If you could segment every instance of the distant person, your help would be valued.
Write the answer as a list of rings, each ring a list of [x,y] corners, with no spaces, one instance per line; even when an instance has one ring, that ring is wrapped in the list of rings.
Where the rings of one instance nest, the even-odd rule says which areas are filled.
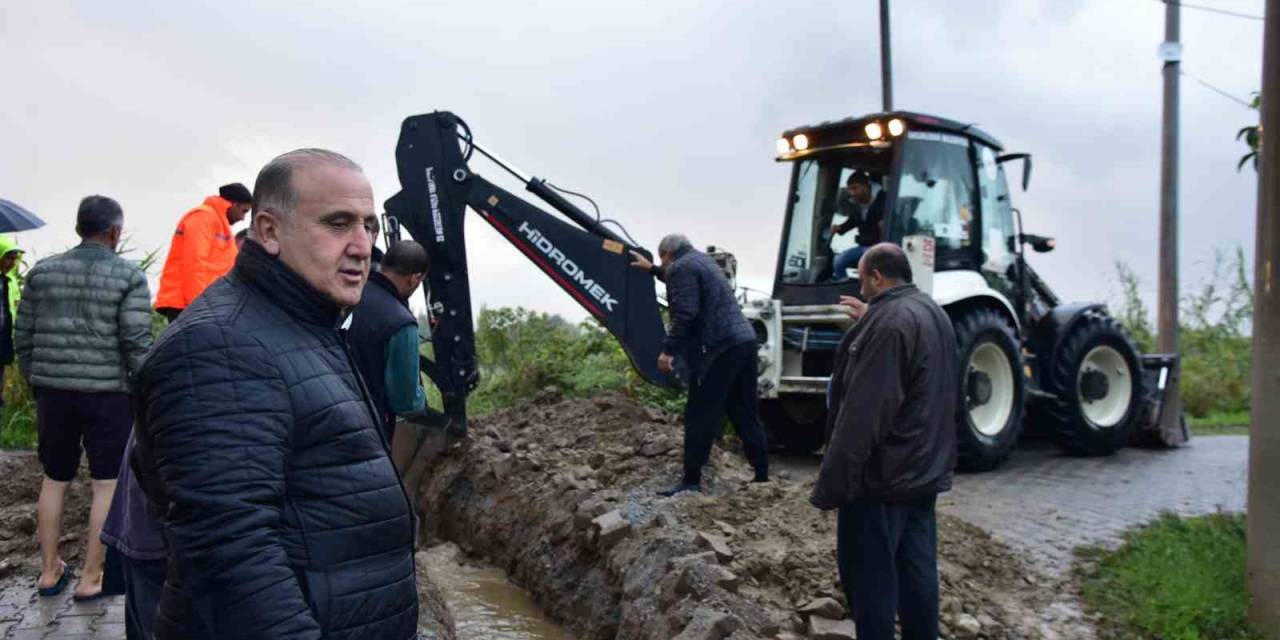
[[[5,371],[15,360],[14,343],[14,321],[20,296],[20,285],[18,275],[18,270],[23,252],[17,248],[14,238],[7,236],[0,236],[0,300],[5,303],[0,305],[0,412],[4,406],[3,389],[5,385]]]
[[[847,219],[842,223],[838,224],[833,223],[830,230],[833,239],[857,228],[857,245],[841,252],[834,258],[832,281],[848,279],[848,270],[857,266],[862,255],[872,246],[880,242],[882,237],[882,227],[885,211],[885,196],[882,189],[873,199],[870,176],[857,170],[848,177],[845,189],[847,196],[841,203],[841,211],[847,215]]]
[[[238,244],[233,238],[231,227],[245,218],[251,208],[252,196],[243,184],[233,183],[220,187],[218,195],[207,197],[201,205],[187,212],[179,222],[174,233],[159,283],[159,289],[156,300],[156,311],[172,321],[215,280],[231,270],[237,254]]]
[[[113,495],[122,454],[132,423],[130,381],[140,368],[152,340],[150,297],[146,277],[139,266],[115,254],[123,228],[123,211],[115,199],[91,195],[80,202],[76,229],[83,242],[69,251],[40,261],[28,273],[18,312],[14,343],[20,369],[36,397],[38,453],[45,475],[39,496],[37,526],[43,566],[36,586],[43,597],[62,593],[71,573],[58,554],[63,504],[67,485],[77,474],[83,445],[92,481],[92,501],[83,574],[73,596],[80,601],[101,596],[105,548],[98,538]]]
[[[658,251],[662,266],[656,267],[640,253],[632,251],[634,267],[646,270],[666,283],[670,317],[670,326],[657,367],[666,374],[673,371],[676,356],[688,363],[690,384],[684,415],[685,427],[683,477],[673,487],[659,492],[663,497],[701,489],[702,468],[708,462],[713,443],[720,434],[726,413],[742,441],[745,453],[755,472],[754,482],[768,481],[768,457],[766,440],[757,405],[757,384],[758,358],[755,332],[742,313],[724,272],[708,255],[694,248],[685,236],[672,233],[661,240]]]
[[[384,256],[381,270],[371,273],[359,303],[353,314],[348,336],[354,359],[382,418],[385,437],[390,446],[391,455],[411,498],[416,495],[417,480],[431,460],[417,460],[419,452],[432,459],[448,447],[445,416],[427,406],[421,378],[419,325],[409,306],[409,299],[428,275],[429,258],[425,248],[413,240],[401,240],[390,246]]]
[[[851,299],[842,301],[860,321],[842,337],[834,364],[827,427],[829,438],[810,500],[822,510],[838,509],[837,562],[841,582],[861,640],[893,640],[896,612],[904,640],[936,640],[939,636],[939,597],[935,507],[937,494],[950,490],[956,458],[955,414],[958,400],[957,347],[950,320],[933,299],[914,286],[907,257],[901,248],[884,242],[869,249],[858,264],[861,292],[870,303],[864,306]]]
[[[332,150],[304,149],[277,156],[262,169],[255,184],[253,229],[230,274],[211,285],[161,336],[138,376],[137,422],[131,464],[152,512],[159,513],[168,550],[168,571],[153,630],[155,640],[303,638],[413,640],[418,618],[411,507],[390,459],[368,396],[353,363],[342,332],[365,287],[377,220],[372,189],[360,166]]]

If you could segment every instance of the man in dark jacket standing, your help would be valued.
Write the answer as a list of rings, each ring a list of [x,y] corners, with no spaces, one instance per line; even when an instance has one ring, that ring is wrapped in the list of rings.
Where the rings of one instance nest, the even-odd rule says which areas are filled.
[[[413,639],[417,631],[417,610],[410,506],[390,460],[378,416],[357,375],[345,343],[344,325],[366,282],[377,221],[372,190],[362,170],[349,159],[327,150],[303,149],[279,156],[260,171],[255,188],[253,231],[231,272],[204,291],[161,336],[140,373],[134,466],[140,484],[160,518],[168,545],[168,574],[154,624],[155,639]]]
[[[956,457],[957,347],[949,318],[930,297],[911,284],[911,269],[902,248],[886,243],[873,246],[858,264],[862,295],[870,301],[861,319],[843,338],[836,354],[828,421],[828,443],[810,500],[820,510],[839,509],[837,540],[838,570],[861,640],[893,640],[896,610],[906,640],[937,640],[939,605],[935,496],[950,489]]]
[[[754,482],[768,481],[768,460],[766,439],[758,411],[756,386],[758,373],[756,335],[740,309],[723,271],[708,255],[695,249],[684,235],[671,234],[659,243],[660,268],[633,251],[633,266],[647,270],[666,283],[670,325],[658,366],[664,373],[671,373],[677,356],[687,362],[690,384],[684,417],[685,423],[683,477],[678,484],[658,494],[664,496],[701,489],[701,473],[727,414],[743,443],[745,453],[755,472]]]

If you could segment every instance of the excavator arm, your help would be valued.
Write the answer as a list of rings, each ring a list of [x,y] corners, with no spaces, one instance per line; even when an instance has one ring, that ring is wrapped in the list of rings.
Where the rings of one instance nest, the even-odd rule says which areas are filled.
[[[676,384],[655,366],[665,337],[652,275],[631,267],[630,250],[649,253],[619,237],[594,217],[574,206],[539,178],[524,176],[475,143],[466,124],[451,112],[435,112],[405,119],[395,153],[401,190],[384,203],[387,214],[426,248],[432,262],[425,293],[433,321],[432,339],[436,370],[432,380],[440,386],[449,419],[465,421],[465,398],[480,380],[476,357],[464,219],[467,208],[474,211],[596,319],[619,341],[637,372],[651,384]],[[524,183],[527,190],[564,215],[568,222],[504,190],[472,171],[467,162],[476,150]]]

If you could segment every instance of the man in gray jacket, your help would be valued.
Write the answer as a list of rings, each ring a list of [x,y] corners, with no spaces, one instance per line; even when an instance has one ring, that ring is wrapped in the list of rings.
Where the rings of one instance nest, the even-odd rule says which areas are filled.
[[[953,328],[943,309],[913,285],[909,262],[900,246],[884,243],[873,246],[863,255],[858,266],[862,294],[870,303],[865,306],[845,300],[862,319],[843,337],[835,356],[827,425],[829,439],[810,500],[818,509],[839,509],[837,528],[837,562],[841,582],[855,620],[859,640],[893,640],[896,611],[904,640],[936,640],[938,636],[939,599],[935,510],[936,494],[950,490],[956,457],[955,417],[958,399],[957,350]]]
[[[28,272],[16,322],[14,343],[18,364],[37,401],[38,454],[44,473],[37,511],[37,527],[43,565],[37,585],[40,596],[55,596],[64,590],[71,575],[58,553],[64,495],[79,466],[82,445],[87,456],[92,484],[92,502],[83,574],[73,596],[79,601],[101,596],[105,548],[98,538],[112,498],[122,453],[133,422],[128,382],[140,366],[151,343],[150,293],[143,270],[115,254],[122,233],[123,211],[115,199],[91,195],[80,202],[76,227],[83,243],[68,251],[41,261]]]

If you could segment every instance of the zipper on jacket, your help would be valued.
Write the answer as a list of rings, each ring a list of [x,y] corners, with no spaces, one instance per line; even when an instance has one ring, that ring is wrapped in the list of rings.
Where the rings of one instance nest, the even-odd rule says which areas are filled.
[[[410,516],[410,550],[415,549],[416,543],[414,537],[416,529],[416,518],[414,506],[409,497],[399,470],[395,466],[391,456],[391,446],[382,430],[378,425],[376,406],[372,403],[371,396],[361,376],[347,345],[345,329],[335,329],[339,344],[343,352],[362,396],[363,401],[373,421],[373,427],[383,445],[388,461],[391,465],[399,486]],[[415,564],[415,590],[416,588],[416,562]]]

